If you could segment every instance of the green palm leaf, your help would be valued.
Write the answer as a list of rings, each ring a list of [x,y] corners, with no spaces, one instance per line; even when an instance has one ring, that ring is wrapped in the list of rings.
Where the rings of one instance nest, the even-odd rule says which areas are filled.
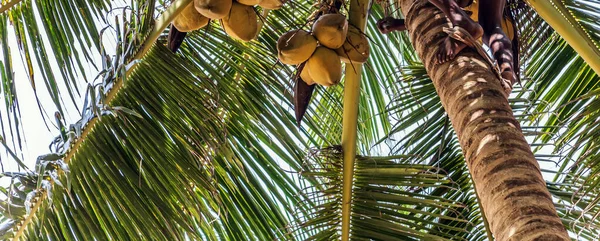
[[[133,61],[153,27],[153,18],[165,10],[160,2],[132,1],[128,9],[113,9],[124,2],[25,1],[4,5],[0,15],[2,90],[5,97],[5,115],[12,115],[6,129],[18,136],[19,111],[14,84],[14,61],[31,62],[30,83],[39,83],[35,91],[48,91],[58,112],[64,112],[69,99],[77,105],[84,91],[88,65],[98,68],[105,92],[121,80],[126,85],[99,107],[94,105],[105,96],[91,91],[82,111],[87,124],[86,113],[96,111],[100,114],[90,130],[81,136],[83,140],[64,165],[59,161],[47,161],[37,173],[6,173],[14,184],[1,190],[9,198],[0,203],[0,232],[9,237],[20,228],[20,221],[27,219],[25,235],[28,239],[205,240],[332,240],[340,236],[341,200],[341,157],[338,149],[325,147],[340,144],[343,85],[327,88],[317,87],[302,126],[297,129],[292,109],[293,69],[277,62],[275,42],[282,33],[294,28],[307,28],[305,18],[314,10],[307,1],[290,1],[284,9],[269,12],[257,41],[243,43],[232,40],[214,23],[205,29],[189,34],[177,55],[165,48],[166,32],[142,59]],[[356,160],[351,226],[352,238],[358,240],[484,240],[488,235],[470,177],[455,136],[433,87],[404,33],[379,34],[374,21],[386,15],[384,7],[374,5],[365,32],[371,41],[371,57],[364,67],[359,104],[358,150],[361,155]],[[581,238],[591,240],[595,238],[598,197],[597,92],[598,75],[529,7],[515,12],[521,33],[522,49],[523,86],[516,89],[511,104],[538,155],[538,160],[559,163],[558,168],[542,170],[556,178],[548,185],[556,200],[556,206],[566,226]],[[597,4],[583,0],[560,2],[596,44],[599,33]],[[20,40],[20,59],[11,54],[9,39],[13,35]],[[101,39],[115,36],[115,45],[105,45]],[[117,11],[124,11],[114,20],[108,18]],[[31,204],[40,211],[29,213]],[[307,155],[308,148],[319,150]],[[134,65],[130,75],[124,75]]]

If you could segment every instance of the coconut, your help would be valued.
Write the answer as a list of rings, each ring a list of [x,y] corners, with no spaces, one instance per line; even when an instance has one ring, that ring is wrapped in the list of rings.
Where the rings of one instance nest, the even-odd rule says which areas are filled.
[[[231,8],[230,13],[221,20],[221,24],[227,34],[233,38],[242,40],[247,42],[253,39],[257,35],[258,29],[258,18],[253,7],[244,5],[234,2]]]
[[[340,57],[343,62],[350,63],[362,63],[366,62],[370,51],[369,42],[367,38],[360,30],[353,26],[350,26],[348,32],[346,39],[343,45],[339,48],[335,50]]]
[[[221,19],[229,13],[232,6],[233,2],[232,0],[194,0],[194,5],[197,11],[201,14],[211,19]]]
[[[283,5],[284,2],[288,0],[262,0],[258,5],[263,8],[266,9],[275,10],[280,9]]]
[[[303,30],[293,30],[286,33],[279,38],[277,44],[278,56],[281,62],[285,64],[292,65],[299,64],[306,61],[313,53],[317,47],[317,40],[309,33]]]
[[[192,2],[189,5],[185,7],[183,11],[173,20],[172,24],[181,32],[187,32],[196,30],[208,25],[209,19],[197,12]]]
[[[478,1],[474,1],[472,4],[464,8],[465,11],[469,14],[471,19],[476,22],[478,21],[479,9]]]
[[[348,23],[345,16],[341,14],[324,14],[313,24],[312,31],[316,38],[319,40],[320,44],[332,49],[336,49],[342,46],[345,42],[348,29]]]
[[[515,36],[515,31],[513,23],[509,18],[505,17],[504,18],[501,22],[501,25],[502,29],[506,35],[511,41],[514,40]]]
[[[308,73],[315,83],[325,86],[329,86],[334,85],[340,82],[342,74],[342,66],[339,57],[335,51],[322,46],[319,46],[307,62],[304,68],[308,68]]]
[[[305,64],[305,66],[302,70],[300,74],[300,77],[306,84],[311,85],[315,84],[315,83],[308,70],[308,68]]]
[[[264,0],[237,0],[238,3],[249,6],[254,6],[259,4]]]

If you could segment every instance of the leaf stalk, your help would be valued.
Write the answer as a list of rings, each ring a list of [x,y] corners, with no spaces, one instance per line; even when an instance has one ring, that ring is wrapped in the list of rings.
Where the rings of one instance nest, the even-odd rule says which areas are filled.
[[[345,241],[349,240],[350,232],[350,225],[352,198],[352,193],[354,169],[354,164],[356,156],[358,120],[358,110],[360,95],[360,84],[362,69],[362,63],[346,64],[346,70],[344,88],[343,113],[343,126],[341,143],[343,152],[343,178],[342,211],[342,233],[341,240]],[[368,16],[368,10],[371,4],[371,0],[350,0],[349,17],[349,24],[354,26],[363,32],[366,26],[366,20]]]
[[[569,44],[598,75],[600,75],[600,50],[591,39],[591,38],[582,28],[565,6],[560,2],[556,0],[527,0],[527,2],[536,12],[540,16]]]

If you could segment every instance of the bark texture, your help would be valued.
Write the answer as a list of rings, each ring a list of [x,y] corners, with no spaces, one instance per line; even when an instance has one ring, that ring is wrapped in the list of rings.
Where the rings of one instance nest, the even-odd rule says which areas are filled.
[[[500,241],[511,240],[518,241],[541,240],[547,241],[562,240],[570,240],[564,227],[556,212],[549,192],[546,187],[538,164],[509,105],[507,96],[497,76],[477,53],[470,49],[463,50],[453,61],[440,65],[434,65],[434,56],[446,35],[441,29],[450,25],[443,13],[425,0],[398,0],[406,19],[407,28],[413,45],[422,59],[454,127],[477,189],[484,211],[495,239]]]

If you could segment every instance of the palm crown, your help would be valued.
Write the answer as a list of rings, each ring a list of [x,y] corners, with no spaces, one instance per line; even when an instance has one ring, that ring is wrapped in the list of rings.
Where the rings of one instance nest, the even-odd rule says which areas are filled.
[[[172,4],[161,1],[94,1],[12,0],[0,6],[0,32],[3,56],[1,68],[4,101],[2,142],[24,171],[3,173],[12,182],[1,190],[5,196],[0,205],[3,237],[51,240],[184,240],[266,240],[281,239],[332,240],[340,238],[342,222],[343,153],[341,149],[344,84],[316,89],[301,126],[295,126],[293,68],[277,62],[276,39],[289,30],[305,27],[313,1],[288,1],[281,10],[261,11],[262,30],[255,40],[245,43],[231,39],[214,21],[201,30],[188,33],[177,55],[166,47],[168,25],[190,0],[177,0]],[[396,0],[373,5],[364,30],[371,43],[371,55],[361,70],[356,152],[349,234],[355,240],[482,240],[491,236],[457,139],[430,78],[405,33],[379,34],[374,22],[387,15],[401,16]],[[582,240],[598,239],[597,169],[598,155],[598,78],[600,29],[597,3],[584,0],[551,0],[557,15],[532,0],[529,5],[509,0],[520,30],[522,85],[517,85],[509,101],[541,166],[558,213],[570,234]],[[57,140],[50,146],[49,155],[41,156],[30,170],[18,154],[23,142],[19,98],[35,98],[40,104],[40,116],[59,127]],[[28,81],[36,96],[17,96],[16,81]],[[594,50],[578,54],[565,40],[574,39]],[[14,71],[26,71],[28,79],[15,79]],[[48,94],[51,104],[37,100],[40,93]],[[56,109],[56,121],[47,116]],[[579,54],[595,58],[586,61]],[[64,120],[75,114],[74,121]],[[544,19],[552,23],[556,33]]]

